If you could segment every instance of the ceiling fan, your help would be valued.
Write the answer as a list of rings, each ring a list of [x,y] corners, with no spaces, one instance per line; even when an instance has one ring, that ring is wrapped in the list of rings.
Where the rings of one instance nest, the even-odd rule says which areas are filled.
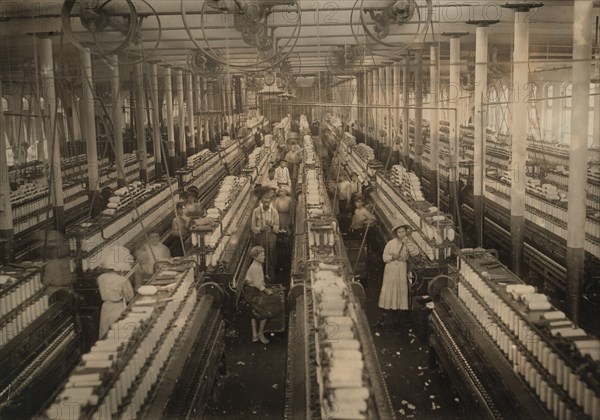
[[[132,0],[64,0],[61,12],[61,22],[66,39],[79,49],[88,49],[92,55],[100,56],[107,60],[111,60],[113,55],[118,55],[120,63],[134,63],[148,59],[155,51],[158,46],[162,29],[158,14],[152,5],[145,0],[137,0],[135,6]],[[144,20],[155,19],[158,33],[151,49],[144,48],[143,43],[142,27]]]

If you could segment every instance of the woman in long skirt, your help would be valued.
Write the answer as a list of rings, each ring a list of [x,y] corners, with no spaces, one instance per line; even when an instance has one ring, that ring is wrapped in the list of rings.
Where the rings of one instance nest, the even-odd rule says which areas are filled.
[[[385,246],[382,257],[385,264],[383,279],[378,305],[382,310],[381,318],[374,326],[379,326],[383,325],[388,313],[392,311],[402,311],[405,315],[410,307],[410,287],[407,276],[407,261],[409,257],[418,255],[419,251],[415,244],[410,241],[409,237],[411,229],[409,225],[399,225],[392,229],[393,238]]]

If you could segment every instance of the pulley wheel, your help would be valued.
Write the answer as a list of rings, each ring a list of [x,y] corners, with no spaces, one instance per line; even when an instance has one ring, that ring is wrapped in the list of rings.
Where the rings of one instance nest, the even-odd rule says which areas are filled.
[[[216,302],[220,305],[222,304],[224,299],[225,293],[222,287],[218,284],[214,282],[206,282],[197,287],[198,297],[202,297],[206,295],[210,295],[214,297]]]
[[[437,276],[430,280],[428,287],[428,294],[435,302],[439,297],[442,289],[449,287],[449,277],[443,274]]]

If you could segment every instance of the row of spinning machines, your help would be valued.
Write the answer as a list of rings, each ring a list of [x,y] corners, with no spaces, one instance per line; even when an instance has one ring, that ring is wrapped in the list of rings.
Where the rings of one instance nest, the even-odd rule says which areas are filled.
[[[240,262],[227,257],[243,255],[244,241],[229,240],[229,251],[218,256],[210,266],[200,266],[197,246],[191,246],[187,258],[161,263],[153,277],[140,289],[119,320],[104,337],[94,337],[101,302],[95,280],[99,272],[97,268],[100,255],[113,249],[117,245],[135,248],[145,236],[143,230],[150,228],[168,232],[173,216],[173,205],[181,191],[196,185],[202,201],[222,209],[214,221],[229,232],[248,231],[247,221],[233,216],[243,208],[232,203],[217,203],[218,192],[227,188],[233,178],[247,190],[267,168],[266,162],[271,158],[270,149],[255,150],[251,135],[222,144],[218,152],[202,152],[188,160],[188,164],[172,178],[146,185],[134,182],[114,193],[109,206],[100,217],[85,220],[70,226],[66,233],[69,243],[72,275],[77,279],[74,286],[79,302],[78,306],[70,294],[59,292],[48,298],[47,287],[42,282],[43,264],[22,263],[0,268],[0,410],[10,418],[25,418],[37,415],[50,418],[180,417],[202,412],[223,359],[224,331],[221,311],[226,294],[221,283],[213,283],[211,276],[216,267],[237,267]],[[240,273],[222,269],[218,272],[226,279]],[[246,193],[247,207],[257,202]]]
[[[359,282],[355,281],[333,210],[326,191],[322,168],[311,137],[305,134],[303,141],[303,162],[300,166],[297,185],[298,197],[295,221],[295,231],[289,300],[290,308],[288,339],[288,360],[286,386],[285,418],[333,419],[338,418],[394,418],[393,410],[376,356],[363,306],[365,293]]]
[[[600,417],[600,340],[575,325],[551,303],[548,297],[523,281],[503,265],[494,250],[460,248],[454,244],[454,228],[450,217],[422,199],[420,188],[404,167],[384,171],[364,144],[357,145],[350,135],[339,139],[338,152],[349,172],[357,172],[363,181],[371,185],[366,194],[373,199],[380,226],[387,230],[396,223],[410,224],[414,230],[413,239],[427,258],[414,268],[417,286],[412,288],[415,294],[426,294],[433,302],[428,318],[427,339],[438,361],[449,374],[470,415],[491,418],[549,418],[568,419],[577,418],[594,419]]]

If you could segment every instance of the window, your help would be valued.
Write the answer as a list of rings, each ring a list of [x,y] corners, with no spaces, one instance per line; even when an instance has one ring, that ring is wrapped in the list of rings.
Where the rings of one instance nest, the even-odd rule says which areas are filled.
[[[571,123],[572,93],[572,83],[567,83],[563,88],[563,96],[566,96],[563,100],[563,106],[561,120],[561,135],[558,142],[565,144],[570,144]]]
[[[123,102],[124,124],[125,128],[130,128],[131,126],[131,111],[129,98],[124,97]]]
[[[528,85],[528,91],[526,99],[529,103],[529,121],[527,128],[527,132],[529,136],[533,136],[537,140],[541,139],[540,128],[540,118],[541,118],[538,107],[540,104],[537,100],[537,93],[538,89],[536,84],[531,81]]]
[[[3,96],[2,99],[2,111],[6,112],[11,110],[10,105],[9,99]]]

